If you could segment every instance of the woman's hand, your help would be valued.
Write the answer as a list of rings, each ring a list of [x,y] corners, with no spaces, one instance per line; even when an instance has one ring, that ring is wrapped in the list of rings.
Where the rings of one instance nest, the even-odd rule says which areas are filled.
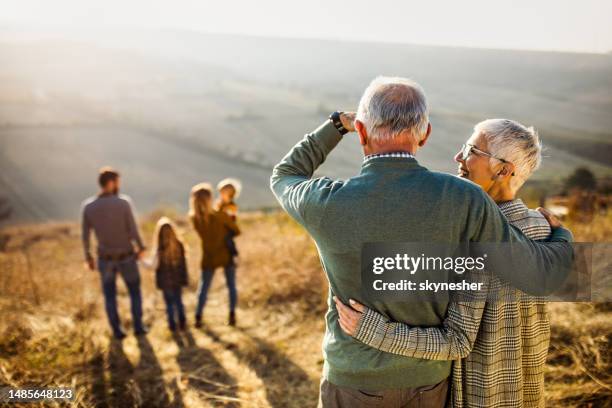
[[[347,306],[340,301],[335,295],[333,298],[336,304],[337,309],[339,314],[339,322],[342,329],[345,333],[351,336],[354,336],[357,330],[358,324],[360,319],[366,308],[366,307],[359,303],[351,299],[349,301],[351,307]]]

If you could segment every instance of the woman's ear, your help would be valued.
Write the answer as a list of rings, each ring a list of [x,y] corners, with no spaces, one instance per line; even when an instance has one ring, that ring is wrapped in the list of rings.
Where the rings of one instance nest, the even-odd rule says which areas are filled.
[[[497,171],[497,175],[503,178],[507,177],[511,177],[515,175],[514,165],[511,163],[502,163],[502,164],[501,168]]]
[[[365,126],[361,121],[357,120],[356,119],[354,123],[355,125],[355,129],[359,135],[360,143],[362,146],[366,146],[368,142],[368,139],[367,130]]]

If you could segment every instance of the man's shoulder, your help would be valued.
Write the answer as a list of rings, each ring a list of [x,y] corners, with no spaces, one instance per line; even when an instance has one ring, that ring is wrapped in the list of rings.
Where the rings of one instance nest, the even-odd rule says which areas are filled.
[[[99,198],[100,197],[96,195],[87,198],[81,203],[81,207],[84,211],[91,207],[95,206]]]
[[[82,206],[85,207],[92,203],[96,201],[98,197],[96,196],[91,196],[82,201]]]
[[[82,202],[82,209],[86,210],[104,203],[112,204],[111,203],[119,204],[121,206],[129,207],[132,205],[132,201],[130,197],[126,195],[122,194],[116,195],[99,195],[93,196],[88,198]]]
[[[128,205],[132,205],[132,200],[130,196],[123,194],[119,194],[115,196],[117,200],[118,200]]]
[[[486,196],[486,194],[479,185],[467,179],[459,177],[459,176],[447,173],[434,171],[428,171],[427,176],[436,181],[443,184],[448,187],[455,189],[465,194],[473,195],[478,198]]]
[[[466,179],[460,177],[456,175],[444,172],[435,171],[431,170],[427,170],[426,175],[432,178],[434,178],[444,182],[454,184],[460,186],[471,186],[476,184]]]
[[[471,198],[480,199],[487,196],[480,186],[469,180],[447,173],[434,171],[423,168],[424,171],[418,172],[418,177],[422,179],[420,184],[431,190],[435,185],[440,189],[444,189],[444,193],[454,193],[471,196]],[[337,183],[342,186],[348,186],[358,188],[368,188],[367,183],[367,175],[361,174],[356,176],[352,177],[347,180],[333,180],[334,184]],[[413,182],[415,178],[405,179],[399,178],[395,181],[400,184],[406,182]],[[366,185],[362,184],[362,180],[366,180]]]

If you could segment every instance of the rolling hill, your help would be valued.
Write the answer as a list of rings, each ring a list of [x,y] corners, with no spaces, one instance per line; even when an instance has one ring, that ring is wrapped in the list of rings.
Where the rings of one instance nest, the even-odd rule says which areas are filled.
[[[216,182],[227,175],[243,179],[245,187],[241,202],[245,209],[275,205],[267,186],[270,169],[304,133],[316,127],[334,109],[355,109],[363,89],[376,74],[409,76],[422,83],[429,97],[434,134],[418,159],[432,170],[455,171],[452,157],[477,121],[491,117],[509,117],[537,127],[547,148],[543,167],[535,176],[539,179],[559,179],[581,164],[604,176],[612,173],[612,55],[466,49],[408,45],[246,37],[179,31],[122,31],[101,33],[39,34],[7,28],[0,31],[0,196],[7,197],[13,209],[12,222],[75,219],[82,200],[96,191],[96,168],[108,163],[124,172],[124,191],[133,197],[141,212],[165,205],[185,209],[190,185],[202,180]],[[360,147],[350,136],[332,155],[320,173],[346,178],[360,169]]]

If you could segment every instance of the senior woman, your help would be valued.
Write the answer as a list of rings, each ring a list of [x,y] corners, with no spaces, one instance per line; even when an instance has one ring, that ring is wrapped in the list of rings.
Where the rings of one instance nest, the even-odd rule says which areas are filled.
[[[454,360],[452,375],[450,404],[456,407],[543,407],[544,367],[550,339],[550,328],[546,305],[543,300],[524,295],[493,276],[489,284],[489,290],[503,296],[504,301],[471,302],[458,300],[449,304],[447,316],[441,327],[413,327],[401,322],[390,322],[382,315],[352,300],[350,308],[336,299],[341,327],[346,333],[367,344],[383,351],[412,357],[436,360]],[[456,156],[459,176],[468,179],[481,186],[496,203],[509,221],[531,239],[544,240],[551,234],[551,225],[540,212],[529,209],[516,195],[518,190],[539,166],[541,159],[541,146],[537,132],[514,121],[505,119],[490,119],[477,124],[472,135]]]
[[[226,243],[226,237],[230,231],[235,236],[239,235],[240,231],[234,220],[223,211],[218,211],[213,208],[213,193],[211,185],[207,183],[201,183],[194,186],[191,191],[189,217],[195,230],[200,238],[202,247],[202,257],[201,264],[202,272],[198,290],[198,299],[196,308],[195,321],[196,327],[202,327],[202,313],[207,300],[207,296],[216,268],[223,267],[229,294],[229,313],[228,324],[232,326],[236,324],[235,308],[237,303],[236,270],[230,251]]]

